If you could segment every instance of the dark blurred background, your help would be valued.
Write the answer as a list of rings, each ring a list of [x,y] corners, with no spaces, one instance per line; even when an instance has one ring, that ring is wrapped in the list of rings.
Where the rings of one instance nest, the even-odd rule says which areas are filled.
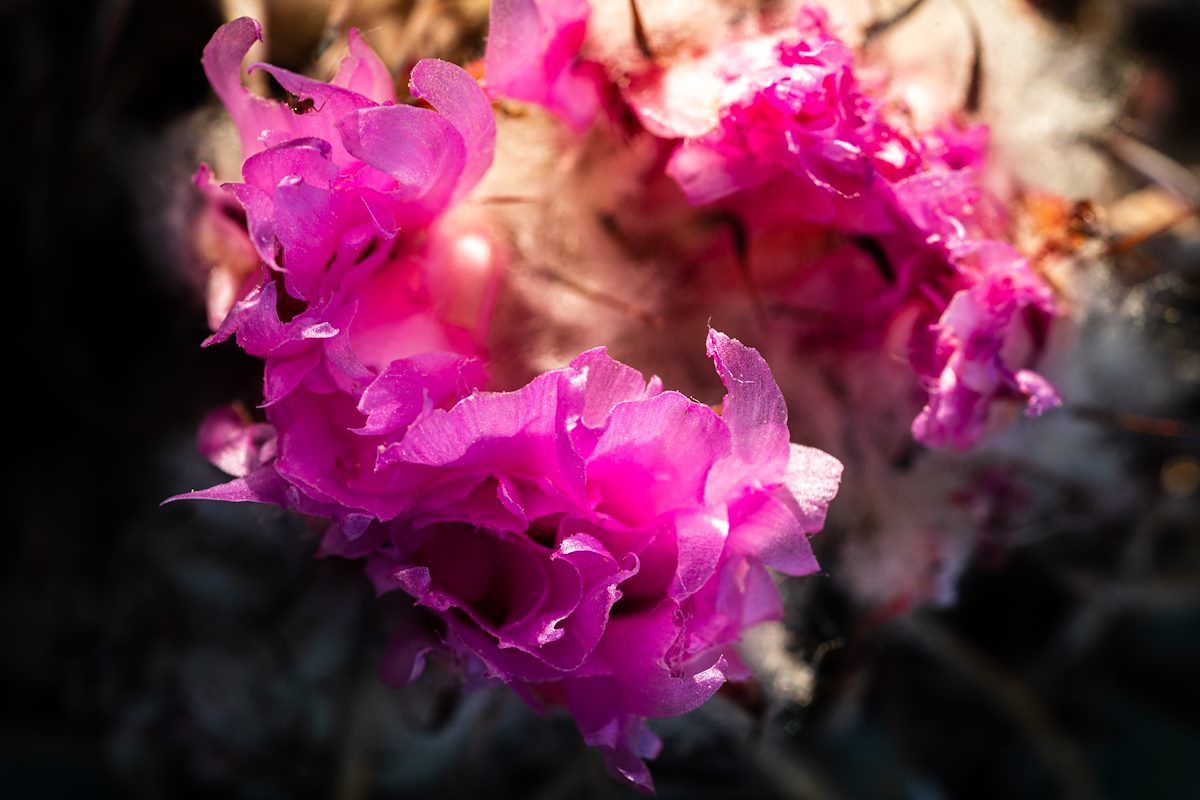
[[[7,268],[15,280],[8,402],[9,486],[15,523],[0,563],[0,796],[13,798],[624,797],[565,717],[537,718],[502,690],[462,694],[453,678],[437,667],[406,690],[387,689],[376,675],[387,630],[406,609],[375,601],[354,564],[312,558],[319,533],[305,522],[268,509],[198,504],[158,507],[164,496],[221,479],[194,451],[193,432],[204,413],[235,398],[254,404],[260,367],[231,347],[199,349],[207,330],[198,282],[181,253],[178,197],[192,168],[184,119],[211,101],[198,56],[221,18],[210,2],[8,0],[0,5],[6,39],[5,158],[13,241]],[[968,566],[954,607],[879,622],[824,580],[809,588],[792,627],[797,656],[818,659],[816,693],[807,707],[767,705],[753,685],[730,689],[689,719],[661,726],[667,747],[653,767],[662,798],[1190,798],[1200,796],[1191,769],[1200,755],[1200,530],[1194,489],[1168,470],[1195,460],[1197,408],[1175,408],[1173,430],[1112,425],[1111,444],[1127,452],[1128,475],[1144,499],[1136,514],[1079,530],[1047,531],[1036,543]],[[1037,12],[1138,62],[1154,116],[1146,132],[1151,144],[1186,164],[1200,163],[1200,4],[1187,0],[1040,0]],[[1182,239],[1156,253],[1169,280],[1154,295],[1187,334],[1173,346],[1200,348],[1200,248]]]

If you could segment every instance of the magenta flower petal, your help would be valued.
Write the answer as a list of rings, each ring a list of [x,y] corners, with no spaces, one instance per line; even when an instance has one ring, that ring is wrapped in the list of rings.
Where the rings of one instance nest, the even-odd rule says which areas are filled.
[[[551,373],[539,377],[522,389],[509,393],[477,393],[467,398],[448,411],[432,414],[397,446],[395,458],[410,463],[442,467],[467,467],[483,464],[531,476],[554,475],[557,451],[553,444],[555,433],[555,413],[558,397],[558,376]]]
[[[397,360],[353,396],[313,393],[309,376],[268,410],[275,428],[249,429],[227,414],[215,417],[205,438],[214,457],[257,466],[243,478],[190,497],[275,503],[331,518],[321,552],[363,559],[378,591],[402,591],[443,621],[442,647],[482,663],[489,674],[509,682],[531,703],[563,703],[574,713],[586,741],[603,750],[612,770],[643,787],[652,785],[643,761],[659,748],[643,720],[683,713],[704,702],[729,676],[745,674],[732,649],[744,627],[779,616],[781,604],[765,563],[799,575],[817,568],[805,538],[820,525],[840,475],[840,464],[822,453],[794,446],[776,453],[787,419],[768,369],[756,352],[714,331],[709,340],[710,354],[729,391],[723,417],[594,350],[516,392],[463,395],[479,377],[477,363],[441,353]],[[416,635],[391,645],[388,673],[400,682],[413,676],[433,640]],[[739,476],[722,496],[708,476],[718,463],[733,463]],[[316,342],[337,342],[336,329],[309,325],[317,337]],[[285,329],[279,350],[307,340]]]
[[[295,389],[300,386],[303,380],[321,363],[321,351],[314,347],[295,346],[282,349],[293,351],[287,353],[275,351],[264,367],[263,396],[262,407],[269,408],[282,400]],[[337,335],[335,330],[330,335]]]
[[[783,485],[797,503],[801,527],[808,533],[814,533],[823,528],[828,507],[838,492],[844,466],[838,460],[821,450],[792,443],[789,447],[789,456]]]
[[[677,393],[666,392],[637,404],[625,403],[616,406],[588,461],[588,480],[590,491],[602,498],[595,508],[631,527],[643,526],[658,515],[682,508],[694,508],[703,506],[707,477],[713,464],[728,453],[730,433],[714,412]],[[672,436],[664,436],[663,431],[672,431]]]
[[[1027,416],[1037,416],[1062,406],[1062,399],[1056,389],[1042,376],[1037,373],[1027,369],[1017,370],[1014,377],[1019,391],[1028,400],[1025,412]]]
[[[739,221],[747,242],[743,249],[764,264],[755,271],[779,279],[792,270],[794,286],[784,290],[788,304],[818,311],[815,322],[801,324],[806,342],[838,347],[880,347],[895,322],[914,327],[910,346],[913,372],[929,399],[912,431],[926,445],[970,447],[982,436],[989,407],[998,398],[1024,396],[1032,414],[1054,403],[1052,387],[1016,379],[1017,371],[1030,368],[1041,349],[1048,321],[1056,312],[1046,284],[1002,241],[1008,226],[1002,209],[979,177],[988,135],[985,128],[948,124],[920,132],[856,74],[852,49],[834,35],[823,10],[804,8],[791,29],[766,30],[752,18],[709,49],[634,71],[620,86],[624,98],[649,133],[675,141],[665,169],[692,204],[716,204]],[[714,468],[715,493],[720,494],[739,482],[735,460]],[[855,243],[820,256],[796,259],[796,250],[830,248],[819,241],[828,235]],[[760,440],[781,453],[786,434]],[[866,276],[858,265],[868,253]]]
[[[271,75],[286,91],[302,101],[311,101],[318,114],[306,113],[294,113],[294,124],[306,127],[309,120],[322,120],[328,117],[339,118],[360,109],[379,105],[368,98],[355,91],[333,84],[313,79],[270,64],[256,63],[249,67],[249,71],[262,70]]]
[[[494,295],[495,250],[454,246],[458,238],[483,235],[479,230],[448,226],[425,238],[416,234],[431,226],[457,196],[471,188],[492,161],[495,122],[482,91],[461,69],[439,61],[417,66],[413,84],[446,112],[392,104],[391,80],[382,64],[354,32],[338,78],[331,85],[269,66],[260,66],[307,105],[297,108],[252,97],[237,81],[241,58],[259,34],[257,24],[243,19],[219,29],[206,53],[206,67],[216,90],[227,102],[244,138],[254,135],[243,170],[244,183],[226,185],[245,210],[248,239],[265,265],[282,274],[281,291],[264,289],[274,275],[264,272],[259,288],[246,289],[210,341],[220,341],[234,333],[247,351],[267,359],[267,405],[277,402],[304,379],[319,392],[348,391],[355,395],[393,360],[422,352],[447,351],[476,356]],[[471,298],[454,303],[444,294],[463,281],[465,270],[480,284]],[[329,343],[318,347],[310,342],[321,329]],[[243,107],[271,113],[261,118],[241,113]],[[469,264],[460,252],[475,253]]]
[[[261,26],[253,19],[242,17],[222,26],[205,47],[202,62],[207,78],[232,118],[241,135],[243,158],[263,148],[260,137],[264,130],[287,130],[290,109],[278,103],[257,97],[243,86],[240,79],[242,62],[253,44],[262,39]]]
[[[395,83],[393,77],[373,49],[364,42],[359,31],[355,28],[351,28],[348,33],[347,40],[349,55],[343,58],[331,83],[366,97],[377,104],[386,105],[396,102]]]
[[[477,82],[458,66],[436,59],[423,59],[413,69],[410,80],[410,87],[414,96],[425,100],[458,130],[466,146],[466,161],[452,199],[458,199],[470,192],[493,162],[496,133],[495,121],[489,101]]]
[[[709,51],[631,76],[622,93],[647,130],[662,138],[682,140],[666,167],[692,204],[710,203],[777,181],[776,194],[804,196],[805,201],[788,205],[796,218],[871,230],[885,226],[888,209],[875,188],[877,174],[893,180],[914,172],[921,165],[920,148],[886,120],[879,103],[859,89],[850,48],[831,33],[825,13],[814,9],[802,9],[793,29],[770,33],[748,33],[718,44]]]
[[[246,184],[257,187],[269,196],[273,196],[278,188],[301,182],[326,191],[330,190],[338,175],[338,168],[331,160],[331,146],[325,140],[313,138],[302,138],[269,148],[250,157],[243,164],[243,176]]]
[[[1027,413],[1033,417],[1060,404],[1059,396],[1046,380],[1025,368],[1025,363],[1040,346],[1036,339],[1054,313],[1054,300],[1051,291],[1012,248],[996,241],[979,244],[958,257],[974,283],[954,294],[934,328],[933,350],[921,359],[929,385],[927,403],[913,424],[914,436],[929,444],[965,449],[974,445],[983,434],[992,401],[1000,397],[1025,398]]]
[[[421,468],[422,489],[392,523],[390,543],[369,559],[369,570],[380,591],[403,590],[442,617],[450,632],[446,646],[465,650],[531,700],[567,703],[588,742],[604,749],[613,770],[643,784],[649,779],[640,760],[653,751],[640,720],[683,713],[706,701],[736,665],[732,648],[744,626],[777,617],[783,609],[765,563],[802,575],[817,569],[806,537],[820,526],[840,475],[840,464],[817,451],[787,446],[786,412],[767,366],[756,352],[714,331],[709,350],[729,392],[724,416],[659,385],[594,349],[512,393],[479,393],[417,420],[378,460],[382,469]],[[710,477],[722,463],[729,472],[723,479]],[[343,542],[345,552],[362,552]]]
[[[633,716],[613,716],[612,709],[620,706],[621,694],[619,684],[613,678],[600,677],[575,679],[566,682],[566,704],[580,728],[586,743],[601,750],[611,772],[623,778],[646,793],[654,793],[654,782],[644,760],[656,758],[661,750],[661,740],[647,728],[643,720]]]
[[[661,392],[661,385],[655,391],[649,387],[644,377],[640,372],[609,357],[605,348],[597,348],[579,355],[570,364],[571,369],[578,373],[585,386],[582,396],[583,405],[579,412],[579,420],[585,426],[592,429],[600,429],[605,425],[614,409],[619,403],[647,399]]]
[[[488,92],[493,95],[539,104],[556,114],[574,130],[581,131],[591,123],[600,107],[599,70],[579,61],[579,53],[585,34],[590,8],[587,0],[494,0],[491,7],[486,55],[486,77]]]
[[[784,492],[758,498],[754,502],[743,504],[731,522],[736,533],[729,539],[733,552],[758,559],[763,563],[786,574],[803,575],[817,571],[818,565],[800,520],[802,516],[790,494]]]
[[[783,487],[769,494],[760,495],[736,506],[731,522],[731,548],[737,553],[759,560],[768,566],[790,575],[810,574],[819,568],[806,535],[819,531],[824,525],[828,505],[836,495],[842,474],[842,464],[818,449],[791,444]]]
[[[334,209],[334,196],[329,190],[301,181],[284,183],[276,187],[274,199],[274,231],[276,240],[283,251],[285,262],[280,265],[288,279],[290,294],[300,299],[312,298],[319,279],[337,244],[330,236],[320,234],[327,228]]]
[[[466,151],[462,136],[449,120],[430,110],[408,106],[399,105],[365,108],[339,119],[337,129],[348,153],[398,181],[401,198],[410,202],[420,198],[427,207],[439,209],[448,202],[465,165]]]
[[[761,484],[775,483],[781,478],[788,462],[789,436],[786,404],[768,366],[756,349],[746,347],[717,331],[709,330],[707,350],[728,392],[722,405],[722,418],[730,430],[733,457],[722,462],[710,481],[710,490],[720,497],[749,481],[757,481]]]
[[[241,205],[246,213],[249,238],[256,252],[265,264],[278,269],[274,219],[273,211],[274,207],[273,200],[269,194],[258,187],[247,184],[226,184],[228,189]]]
[[[573,449],[585,458],[592,453],[615,407],[622,402],[644,400],[662,393],[661,383],[656,377],[648,383],[640,372],[610,358],[604,348],[595,348],[576,357],[570,364],[572,379],[569,384],[577,391],[567,391],[561,395],[560,403]]]
[[[495,0],[491,3],[488,31],[486,57],[486,76],[489,90],[500,95],[520,99],[545,97],[544,75],[539,74],[537,52],[530,44],[539,41],[542,33],[542,23],[537,0]]]
[[[724,516],[716,516],[709,512],[679,514],[675,519],[676,549],[676,565],[668,593],[670,599],[678,602],[700,590],[715,575],[725,548],[730,526]]]
[[[427,353],[408,358],[395,360],[373,380],[363,393],[358,404],[358,410],[366,416],[366,423],[355,432],[370,435],[388,434],[410,425],[416,420],[451,399],[455,400],[468,394],[484,382],[483,366],[476,360],[463,358],[447,353]]]
[[[244,477],[270,462],[274,457],[275,431],[269,424],[247,422],[232,405],[212,411],[202,422],[197,435],[198,448],[205,457],[224,472],[239,478]]]
[[[232,481],[202,490],[197,490],[174,496],[163,502],[172,502],[180,500],[212,500],[226,502],[248,502],[288,506],[291,486],[272,467],[266,466]]]
[[[704,702],[738,666],[733,649],[744,627],[781,613],[765,563],[799,574],[815,568],[805,537],[817,528],[837,482],[829,465],[808,483],[790,474],[807,462],[789,463],[786,407],[759,353],[713,331],[707,347],[727,392],[721,415],[595,350],[513,392],[481,393],[478,336],[486,298],[459,302],[466,276],[489,276],[491,264],[462,261],[452,237],[480,234],[470,222],[440,223],[439,214],[473,187],[492,160],[496,129],[486,97],[462,69],[428,61],[413,69],[412,90],[437,110],[382,104],[390,87],[381,66],[352,35],[350,55],[332,85],[264,66],[287,91],[311,102],[305,112],[253,117],[238,110],[234,122],[259,125],[240,183],[228,187],[246,211],[247,237],[264,264],[260,283],[232,306],[213,341],[233,335],[246,351],[264,358],[264,406],[269,424],[251,429],[225,414],[205,428],[205,450],[239,478],[192,497],[273,503],[330,519],[321,552],[363,559],[378,591],[402,591],[440,620],[443,647],[508,682],[531,703],[565,704],[577,713],[585,738],[603,749],[613,770],[644,787],[651,783],[643,761],[659,747],[642,720],[682,713]],[[574,60],[587,11],[578,4],[548,3],[536,10],[549,35],[537,56],[550,104],[579,77]],[[211,75],[240,108],[276,108],[229,84],[258,29],[241,24],[222,31]],[[431,642],[416,636],[412,645],[390,648],[395,680],[411,678]],[[603,707],[576,691],[581,684],[604,689]],[[452,274],[429,278],[438,266]]]
[[[972,169],[933,170],[914,175],[896,183],[894,190],[898,206],[916,228],[924,234],[927,242],[953,252],[977,240],[1000,237],[1003,227],[1003,214],[981,185],[976,171]]]
[[[711,147],[686,140],[674,151],[666,168],[666,173],[679,184],[690,203],[698,205],[714,202],[742,190],[749,189],[762,184],[770,178],[770,171],[750,160],[731,156]]]
[[[676,716],[695,709],[709,699],[725,681],[723,657],[703,653],[688,659],[679,647],[681,632],[674,603],[664,602],[654,608],[635,615],[616,615],[610,619],[606,634],[596,650],[596,661],[608,669],[620,688],[620,701],[614,712],[652,719]]]

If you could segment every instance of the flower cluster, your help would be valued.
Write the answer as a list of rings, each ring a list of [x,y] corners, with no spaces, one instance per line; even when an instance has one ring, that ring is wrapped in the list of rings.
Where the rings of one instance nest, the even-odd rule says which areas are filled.
[[[681,140],[666,167],[692,204],[724,202],[749,233],[750,248],[779,229],[809,222],[836,233],[851,243],[798,277],[787,294],[803,303],[814,272],[843,269],[854,258],[847,250],[866,250],[879,274],[876,281],[844,283],[825,302],[837,309],[862,309],[849,320],[858,331],[887,330],[902,312],[911,316],[910,361],[928,400],[911,428],[916,439],[930,445],[969,448],[981,438],[992,399],[1009,396],[1027,399],[1027,413],[1037,415],[1060,402],[1048,382],[1024,366],[1036,355],[1056,306],[1050,290],[1011,246],[1001,241],[1000,215],[979,182],[987,130],[961,130],[951,124],[919,134],[894,124],[881,100],[867,92],[855,77],[852,51],[831,32],[825,12],[805,7],[791,30],[734,39],[697,58],[664,69],[655,67],[631,83],[625,95],[648,129],[661,137]]]
[[[853,51],[830,31],[824,11],[805,7],[792,29],[733,38],[696,57],[663,67],[653,66],[632,78],[624,94],[646,129],[660,137],[683,140],[673,153],[666,168],[693,204],[709,203],[762,186],[787,206],[790,219],[814,221],[865,234],[886,228],[886,184],[913,174],[924,162],[944,156],[933,144],[905,134],[888,122],[879,103],[865,94],[855,78]]]
[[[840,481],[841,464],[821,451],[790,444],[784,398],[759,352],[712,330],[707,349],[727,393],[718,413],[594,349],[512,392],[484,392],[488,319],[503,261],[493,233],[459,202],[480,179],[494,157],[495,121],[483,90],[462,69],[444,62],[424,60],[411,70],[411,93],[433,108],[397,104],[390,76],[373,52],[351,31],[349,53],[328,85],[262,64],[292,98],[286,103],[257,98],[240,84],[241,61],[261,32],[253,21],[241,18],[219,29],[204,54],[204,68],[242,136],[242,181],[217,185],[204,167],[197,182],[227,218],[230,195],[244,214],[243,236],[258,257],[258,271],[227,309],[209,342],[229,339],[264,361],[263,422],[223,409],[208,417],[200,432],[201,450],[235,479],[184,498],[271,503],[330,520],[322,553],[363,560],[379,592],[403,591],[430,613],[432,646],[481,665],[532,703],[569,708],[588,742],[604,751],[613,770],[645,788],[652,785],[644,763],[659,747],[643,720],[683,713],[703,703],[727,678],[744,675],[735,648],[745,627],[782,616],[780,598],[767,568],[798,576],[818,569],[806,537],[820,529]],[[416,637],[393,648],[388,672],[408,678],[428,640]]]
[[[969,449],[983,437],[996,400],[1018,400],[1034,416],[1060,403],[1051,383],[1033,370],[1058,310],[1052,289],[1006,239],[1008,223],[1001,202],[983,187],[988,130],[952,119],[923,130],[856,67],[855,54],[820,9],[806,8],[782,28],[766,16],[743,15],[706,44],[655,56],[640,33],[637,57],[612,64],[591,37],[589,0],[494,0],[483,85],[453,63],[424,59],[411,68],[403,101],[382,61],[352,29],[334,78],[325,83],[262,63],[288,100],[266,100],[241,85],[242,62],[262,31],[248,18],[222,26],[205,50],[202,66],[241,136],[241,175],[224,184],[201,166],[204,247],[225,261],[211,273],[209,344],[230,339],[263,362],[262,418],[223,408],[201,425],[200,449],[234,480],[183,497],[271,503],[327,520],[321,554],[360,560],[377,591],[409,595],[428,629],[408,632],[388,650],[386,673],[407,681],[431,649],[508,684],[533,707],[565,707],[615,771],[645,789],[653,785],[644,763],[660,746],[644,722],[693,710],[727,680],[747,674],[736,649],[746,627],[783,616],[771,570],[798,577],[818,569],[807,537],[820,529],[841,481],[842,464],[828,453],[790,443],[786,399],[761,352],[709,327],[706,352],[716,369],[656,369],[695,397],[724,385],[723,403],[710,407],[638,370],[668,336],[666,322],[725,315],[734,293],[714,290],[732,257],[760,313],[786,306],[802,313],[758,328],[775,353],[902,353],[907,386],[888,386],[881,404],[905,408],[897,437],[950,449]],[[652,255],[612,233],[602,260],[628,258],[645,274],[657,266],[688,291],[644,316],[661,335],[632,348],[631,367],[608,356],[625,345],[607,326],[580,324],[594,339],[571,346],[526,341],[530,327],[554,341],[554,324],[536,314],[552,301],[512,289],[540,273],[612,309],[624,306],[587,281],[589,232],[629,223]],[[512,219],[570,207],[571,171],[582,163],[620,187],[630,206],[550,215],[554,247]],[[547,164],[567,175],[545,180],[547,201],[528,185],[510,193],[507,175],[530,176]],[[574,264],[570,275],[536,263],[543,251]],[[888,459],[848,444],[862,466]],[[723,251],[713,244],[722,225],[735,244]],[[551,114],[523,113],[519,102],[541,105]]]
[[[805,6],[791,27],[765,31],[751,19],[703,52],[621,74],[621,95],[647,132],[674,143],[665,167],[691,204],[716,209],[736,220],[745,240],[742,254],[786,304],[819,313],[820,321],[801,330],[804,342],[875,348],[900,325],[909,328],[907,347],[914,377],[927,398],[911,428],[916,439],[931,446],[966,449],[980,441],[994,399],[1023,399],[1031,416],[1060,404],[1054,388],[1031,368],[1057,309],[1051,290],[1004,238],[1003,214],[981,184],[988,133],[983,126],[962,128],[950,121],[929,130],[914,131],[904,115],[859,81],[851,48],[834,34],[824,10]],[[546,96],[526,90],[513,96],[537,101]],[[562,35],[542,34],[557,43]]]

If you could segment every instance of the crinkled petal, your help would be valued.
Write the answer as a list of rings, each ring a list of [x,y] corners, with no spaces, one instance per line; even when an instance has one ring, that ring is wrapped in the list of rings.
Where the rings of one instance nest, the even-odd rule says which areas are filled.
[[[448,411],[435,411],[411,429],[405,439],[380,454],[380,464],[405,463],[444,468],[477,469],[549,481],[568,495],[582,495],[582,460],[562,448],[557,426],[558,374],[548,372],[521,389],[510,393],[479,392],[464,399]]]
[[[743,190],[749,189],[762,184],[769,178],[769,171],[747,159],[720,151],[702,142],[688,141],[680,145],[671,156],[666,169],[667,174],[677,182],[690,203],[697,205],[711,203]]]
[[[582,408],[578,411],[581,423],[589,428],[603,428],[616,405],[622,402],[639,400],[647,397],[647,384],[643,375],[638,371],[609,357],[605,347],[587,351],[574,359],[569,366],[572,371],[569,378],[571,384],[582,387]]]
[[[227,188],[236,198],[246,212],[249,237],[258,255],[265,264],[278,269],[274,216],[274,204],[270,195],[258,187],[247,184],[226,184]]]
[[[1042,376],[1031,370],[1023,369],[1016,372],[1015,377],[1019,391],[1029,399],[1025,410],[1026,416],[1035,417],[1062,406],[1062,398],[1050,382]]]
[[[210,462],[229,475],[244,477],[268,463],[274,458],[275,432],[272,426],[262,423],[254,423],[245,419],[234,406],[226,406],[209,413],[201,423],[197,436],[198,449]]]
[[[430,219],[448,205],[466,165],[467,154],[463,136],[450,121],[436,112],[411,106],[397,105],[364,108],[338,119],[337,129],[347,153],[395,179],[399,185],[396,198],[404,202],[417,204]]]
[[[284,274],[289,294],[299,299],[309,300],[315,299],[323,272],[334,252],[337,243],[332,224],[334,197],[331,191],[299,181],[294,183],[284,183],[276,188],[274,200],[274,233],[280,248],[280,257],[277,262]]]
[[[815,533],[823,528],[828,508],[838,491],[844,467],[839,460],[819,449],[791,443],[789,447],[789,455],[783,485],[796,503],[800,528],[807,533]]]
[[[758,351],[715,330],[709,330],[707,350],[727,391],[722,408],[722,419],[728,427],[731,436],[732,454],[715,469],[708,488],[711,497],[725,497],[738,485],[768,485],[778,482],[787,465],[789,436],[786,402],[767,364]]]
[[[597,657],[611,672],[619,683],[621,692],[619,705],[612,710],[646,718],[662,718],[682,714],[695,709],[709,699],[724,682],[724,659],[718,656],[701,657],[699,663],[672,664],[671,649],[677,645],[682,630],[674,602],[665,602],[655,608],[632,616],[617,615],[610,619],[606,634],[597,649]]]
[[[729,522],[723,517],[708,513],[680,514],[675,521],[675,528],[677,551],[677,564],[674,576],[668,590],[668,596],[675,601],[680,601],[697,591],[713,577],[720,562],[729,532]]]
[[[769,494],[758,495],[742,504],[731,521],[730,547],[734,552],[757,560],[788,575],[803,575],[815,572],[819,567],[808,540],[808,536],[801,522],[803,514],[793,496],[785,490],[777,490]]]
[[[366,423],[355,432],[370,435],[387,434],[410,425],[424,413],[442,405],[449,399],[456,400],[469,394],[484,381],[482,362],[447,353],[429,353],[394,361],[367,387],[359,401],[358,410],[366,416]]]
[[[588,461],[588,493],[596,502],[596,510],[608,514],[632,527],[643,525],[659,515],[673,510],[700,508],[704,505],[705,485],[711,466],[730,452],[730,433],[720,418],[706,406],[698,404],[675,392],[666,392],[642,402],[625,402],[616,406]]]
[[[331,159],[331,146],[325,140],[313,138],[302,138],[271,147],[246,159],[242,169],[245,182],[256,187],[271,196],[281,184],[301,182],[329,191],[338,174],[338,169]]]
[[[204,49],[202,61],[204,71],[214,90],[228,111],[241,136],[243,158],[264,148],[261,138],[263,131],[287,128],[291,111],[281,104],[255,96],[243,86],[240,79],[242,62],[253,44],[262,40],[261,26],[253,19],[242,17],[220,27]]]
[[[315,112],[297,113],[293,112],[295,119],[294,125],[303,125],[310,116],[313,120],[329,118],[337,119],[358,110],[376,105],[372,100],[355,91],[333,84],[313,79],[270,64],[257,63],[250,66],[250,71],[259,70],[267,72],[288,92],[301,100],[312,100]]]

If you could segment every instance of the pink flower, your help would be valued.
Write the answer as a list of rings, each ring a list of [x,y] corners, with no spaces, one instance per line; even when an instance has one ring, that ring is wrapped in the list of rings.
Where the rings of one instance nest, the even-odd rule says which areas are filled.
[[[495,125],[488,101],[476,83],[460,67],[434,60],[420,61],[411,74],[411,91],[439,110],[396,104],[391,78],[375,54],[351,30],[348,55],[329,85],[268,65],[253,65],[270,73],[298,101],[290,105],[253,96],[238,80],[242,57],[261,34],[257,23],[244,17],[221,27],[205,49],[203,62],[207,76],[239,129],[243,145],[243,183],[224,184],[245,210],[247,228],[256,251],[270,271],[259,288],[276,276],[285,292],[307,312],[332,302],[338,289],[359,279],[365,261],[382,267],[411,256],[425,242],[426,229],[476,184],[491,163],[494,149]],[[246,316],[245,306],[232,313],[217,338],[233,333]]]
[[[374,188],[390,197],[383,205],[425,205],[434,215],[444,209],[446,196],[460,196],[473,186],[491,163],[494,146],[494,121],[477,85],[459,67],[435,60],[423,60],[412,72],[411,87],[415,96],[426,100],[439,111],[397,105],[393,79],[384,65],[353,29],[348,36],[348,51],[331,83],[323,83],[268,64],[253,64],[250,69],[266,70],[296,100],[290,104],[257,97],[240,83],[241,63],[249,49],[261,36],[261,27],[252,19],[242,17],[221,27],[206,46],[202,62],[205,73],[240,132],[244,159],[295,140],[321,139],[331,147],[330,160],[355,177],[357,185]]]
[[[579,60],[579,51],[585,35],[590,8],[588,0],[494,0],[491,6],[486,56],[486,83],[490,95],[536,103],[556,114],[574,130],[581,131],[591,123],[600,107],[599,91],[601,74],[597,65]]]
[[[698,56],[635,74],[622,92],[646,128],[656,136],[679,140],[665,168],[692,204],[715,204],[735,217],[744,237],[743,253],[758,281],[808,317],[798,324],[804,345],[880,348],[890,332],[908,324],[913,330],[909,347],[915,377],[927,394],[926,406],[911,428],[916,439],[932,446],[970,447],[980,439],[993,400],[1025,397],[1029,414],[1038,414],[1060,403],[1050,383],[1028,368],[1040,353],[1055,307],[1050,289],[1004,239],[1006,219],[998,203],[983,189],[979,174],[987,143],[987,129],[947,126],[918,134],[893,122],[903,118],[857,80],[852,50],[832,33],[823,10],[805,7],[792,30],[764,33],[748,28]]]
[[[997,242],[986,242],[958,258],[963,269],[974,271],[970,285],[955,293],[924,341],[933,340],[924,353],[918,343],[917,371],[928,384],[928,401],[912,425],[915,438],[930,445],[969,449],[982,437],[991,401],[1000,397],[1025,399],[1027,416],[1036,416],[1061,405],[1061,398],[1045,378],[1030,369],[1020,368],[1039,350],[1055,310],[1053,294],[1010,246]]]
[[[443,410],[433,410],[408,426],[406,435],[380,450],[374,469],[394,486],[397,513],[349,519],[331,529],[322,547],[328,553],[365,558],[378,591],[404,590],[439,618],[445,648],[481,661],[490,674],[507,682],[532,704],[566,705],[589,743],[604,750],[612,769],[645,788],[651,783],[642,759],[654,756],[659,745],[642,720],[680,714],[699,706],[730,676],[742,674],[734,648],[744,627],[781,616],[780,599],[766,567],[801,576],[818,569],[806,536],[820,529],[840,478],[841,464],[821,451],[789,444],[784,400],[759,353],[713,330],[707,347],[727,390],[721,415],[609,358],[602,348],[586,352],[565,368],[546,373],[515,393],[476,393]],[[392,672],[409,675],[411,654],[402,648],[406,661]]]
[[[857,83],[851,49],[831,33],[824,10],[807,7],[800,12],[794,30],[736,36],[697,57],[634,75],[624,95],[647,129],[660,137],[681,139],[666,168],[692,203],[708,203],[759,187],[794,218],[825,223],[864,233],[888,228],[886,184],[916,172],[934,153],[925,152],[920,141],[888,123],[879,101],[867,95]]]
[[[243,182],[223,184],[244,210],[247,235],[262,263],[259,278],[230,309],[207,345],[233,336],[246,352],[264,359],[264,400],[274,456],[232,483],[204,493],[216,499],[265,499],[320,513],[326,508],[379,510],[390,490],[373,475],[374,451],[431,408],[452,404],[483,382],[480,357],[504,255],[482,220],[452,205],[475,185],[491,162],[496,131],[489,103],[476,82],[455,65],[433,60],[418,62],[411,75],[411,91],[438,110],[395,104],[391,76],[353,30],[349,37],[349,52],[330,85],[260,64],[298,99],[292,106],[253,96],[238,82],[242,57],[260,34],[258,24],[244,17],[220,28],[205,49],[204,68],[243,136]]]
[[[927,403],[911,426],[915,437],[928,445],[968,449],[978,442],[984,432],[991,402],[1004,398],[1024,399],[1027,415],[1037,416],[1062,404],[1058,394],[1044,377],[1026,367],[1043,348],[1049,327],[1057,311],[1053,292],[1011,245],[989,238],[1002,229],[1003,215],[979,187],[971,170],[927,172],[903,182],[897,188],[898,204],[944,275],[928,327],[916,329],[910,346],[913,367],[927,390]]]
[[[786,406],[769,369],[756,351],[712,330],[707,349],[727,390],[720,414],[607,357],[603,347],[584,353],[565,368],[544,374],[517,392],[466,394],[479,376],[476,363],[437,353],[396,360],[359,396],[297,388],[274,415],[277,428],[243,421],[229,411],[216,412],[201,430],[201,448],[237,479],[183,498],[272,503],[334,520],[321,547],[325,554],[364,559],[379,592],[403,590],[436,616],[436,636],[407,634],[389,650],[387,673],[403,681],[419,671],[422,653],[434,646],[477,662],[535,706],[566,706],[589,744],[603,749],[612,769],[643,788],[652,784],[643,760],[657,754],[658,742],[643,720],[681,714],[703,704],[727,678],[746,675],[734,649],[744,628],[782,616],[780,599],[767,567],[798,576],[818,569],[806,536],[819,530],[840,482],[841,464],[821,451],[789,443]]]

